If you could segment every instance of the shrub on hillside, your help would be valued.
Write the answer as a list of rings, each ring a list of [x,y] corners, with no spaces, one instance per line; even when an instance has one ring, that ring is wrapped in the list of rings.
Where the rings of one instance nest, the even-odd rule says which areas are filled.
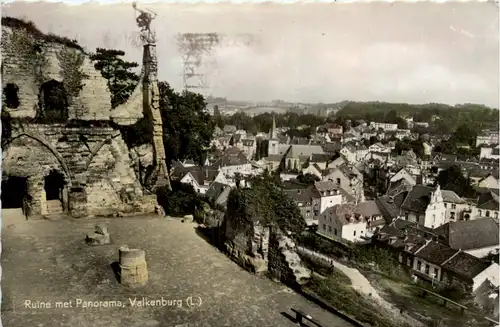
[[[199,215],[199,212],[203,210],[204,204],[203,198],[195,191],[191,185],[180,183],[181,182],[172,181],[171,185],[172,187],[171,191],[164,187],[159,188],[156,193],[158,202],[163,208],[166,215],[172,216]]]

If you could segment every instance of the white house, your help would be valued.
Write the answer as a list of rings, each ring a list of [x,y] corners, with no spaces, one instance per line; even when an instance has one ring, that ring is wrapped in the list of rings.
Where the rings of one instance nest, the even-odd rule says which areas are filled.
[[[348,145],[343,146],[341,150],[340,149],[340,154],[343,155],[346,160],[350,163],[355,163],[357,158],[356,151],[356,150],[352,145],[348,144]]]
[[[318,213],[323,213],[326,209],[334,206],[338,204],[342,203],[343,196],[340,190],[338,185],[331,181],[321,181],[319,182],[315,182],[314,186],[316,190],[317,190],[321,197],[320,202],[320,212]]]
[[[460,197],[454,192],[449,190],[442,190],[441,192],[442,194],[444,205],[446,209],[446,216],[445,214],[446,221],[469,220],[471,217],[473,211],[473,207],[466,201]]]
[[[383,123],[375,122],[371,122],[369,126],[372,128],[377,129],[382,129],[385,131],[395,131],[398,129],[398,125],[397,124]]]
[[[235,147],[231,147],[226,150],[222,157],[217,160],[212,166],[214,169],[218,169],[224,174],[226,178],[231,179],[235,178],[235,174],[241,174],[243,175],[252,174],[253,170],[252,164],[247,158],[244,152],[239,149]]]
[[[482,194],[480,196],[475,207],[473,207],[473,211],[470,219],[474,219],[487,217],[487,218],[491,217],[497,219],[499,218],[499,197],[498,193],[494,191],[490,191]]]
[[[415,185],[417,184],[415,179],[408,171],[403,168],[402,168],[391,177],[389,181],[391,182],[389,183],[394,183],[403,178],[411,185]]]
[[[445,208],[440,186],[438,185],[436,189],[421,185],[415,185],[406,197],[401,206],[401,208],[405,216],[406,220],[416,222],[420,225],[430,228],[435,228],[446,223],[446,208]]]
[[[489,174],[489,175],[479,180],[477,184],[478,187],[482,188],[499,189],[499,183],[498,179],[493,176],[494,175]]]
[[[356,149],[356,161],[359,162],[363,161],[368,154],[369,152],[368,148],[363,144],[360,144]]]
[[[195,169],[191,169],[185,173],[185,174],[180,180],[181,183],[188,184],[192,186],[197,193],[204,194],[206,193],[213,181],[215,181],[224,183],[226,180],[222,173],[212,170],[205,169],[205,170],[200,169],[197,167],[192,167]]]
[[[481,145],[486,145],[499,144],[500,142],[499,135],[498,131],[494,132],[485,131],[482,135],[478,135],[476,138],[476,147],[478,147]]]
[[[382,153],[390,153],[391,151],[391,149],[380,143],[376,143],[374,144],[373,144],[368,148],[369,152]]]
[[[302,174],[304,175],[311,174],[319,178],[320,180],[322,177],[322,171],[318,164],[309,164],[307,167],[302,169]]]
[[[318,233],[325,236],[336,239],[340,239],[352,242],[356,242],[363,241],[367,231],[367,224],[365,218],[363,217],[355,204],[347,203],[339,204],[327,209],[326,211],[319,216],[319,224]]]
[[[496,159],[496,160],[500,159],[500,151],[499,145],[494,146],[496,147],[481,147],[480,150],[480,159],[484,158],[489,159]]]
[[[429,146],[429,143],[425,142],[422,143],[423,149],[423,154],[426,156],[430,156],[432,152],[432,148],[430,144]]]

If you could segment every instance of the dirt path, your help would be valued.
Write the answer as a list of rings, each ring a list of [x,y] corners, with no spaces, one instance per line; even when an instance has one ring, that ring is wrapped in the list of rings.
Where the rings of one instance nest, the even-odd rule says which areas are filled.
[[[389,302],[382,298],[366,277],[357,270],[359,269],[351,268],[339,262],[333,258],[310,250],[306,248],[298,246],[297,248],[299,252],[312,256],[334,265],[334,267],[344,273],[351,281],[352,287],[358,292],[376,300],[380,305],[396,316],[402,316],[399,309]],[[404,313],[404,319],[413,326],[424,326],[422,323]]]

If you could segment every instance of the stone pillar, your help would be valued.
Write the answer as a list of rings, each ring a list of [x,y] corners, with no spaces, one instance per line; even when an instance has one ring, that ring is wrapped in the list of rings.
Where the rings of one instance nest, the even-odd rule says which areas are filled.
[[[46,214],[47,210],[46,203],[46,195],[44,189],[44,179],[42,175],[34,176],[28,178],[27,185],[27,190],[28,194],[32,197],[31,210],[31,215],[41,215]]]
[[[75,186],[70,189],[68,196],[68,202],[70,205],[69,210],[72,217],[78,218],[87,216],[87,198],[86,193],[84,187],[79,186]]]
[[[68,212],[69,205],[68,204],[68,191],[67,186],[64,186],[62,190],[61,194],[63,209],[64,212]]]
[[[145,251],[138,249],[129,249],[127,245],[120,247],[119,252],[120,278],[120,284],[127,286],[141,286],[146,284],[148,280],[148,276],[147,265],[145,258]]]

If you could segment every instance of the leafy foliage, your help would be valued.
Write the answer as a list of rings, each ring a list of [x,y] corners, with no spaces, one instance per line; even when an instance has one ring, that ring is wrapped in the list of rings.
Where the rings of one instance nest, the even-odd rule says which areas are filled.
[[[168,190],[166,187],[158,188],[156,193],[157,195],[158,202],[164,209],[166,215],[175,216],[195,215],[197,212],[202,210],[204,201],[194,189],[191,185],[182,183],[175,181],[171,181],[172,190]]]
[[[139,80],[139,76],[130,69],[138,67],[138,63],[125,61],[121,58],[125,55],[124,51],[109,49],[97,48],[95,53],[90,54],[90,59],[95,62],[94,66],[108,82],[109,89],[112,95],[111,102],[112,108],[114,108],[121,104],[125,103],[135,89]]]
[[[159,82],[160,102],[160,108],[163,122],[164,140],[167,162],[169,164],[174,160],[179,160],[192,159],[201,164],[203,163],[204,156],[210,145],[215,126],[215,124],[210,115],[205,111],[206,107],[205,101],[202,95],[186,91],[179,93],[174,91],[167,82]]]
[[[7,41],[7,36],[2,37],[2,48],[13,52],[22,59],[19,65],[20,69],[34,76],[37,86],[41,85],[44,81],[46,72],[48,65],[47,50],[43,43],[38,39],[33,37],[25,30],[14,29],[9,41]]]
[[[71,96],[76,97],[79,93],[85,84],[82,82],[89,77],[84,73],[82,69],[85,58],[83,54],[72,49],[64,48],[57,53],[57,57],[59,61],[60,67],[60,74],[63,79],[62,81],[66,90]]]
[[[467,104],[452,106],[443,104],[433,103],[417,105],[402,103],[368,102],[349,102],[335,115],[338,117],[343,117],[343,119],[350,119],[354,121],[360,119],[368,121],[386,121],[394,118],[394,112],[400,117],[412,116],[416,122],[426,122],[430,124],[428,132],[439,134],[447,134],[458,128],[461,124],[467,124],[473,128],[484,128],[498,124],[498,110],[481,105],[473,104]],[[398,121],[394,120],[391,122],[400,125]]]
[[[420,158],[424,156],[424,151],[423,142],[420,140],[411,140],[407,138],[404,139],[396,142],[395,147],[395,153],[396,151],[398,155],[401,155],[403,151],[407,151],[412,150],[416,155],[416,156]]]
[[[306,224],[296,204],[282,190],[281,186],[274,176],[265,173],[260,176],[253,178],[248,181],[252,188],[236,188],[230,192],[228,199],[226,218],[235,223],[236,228],[244,231],[254,222],[259,221],[263,226],[274,227],[279,227],[282,231],[290,232],[297,237],[304,231]]]
[[[315,182],[320,181],[320,178],[317,176],[313,174],[309,173],[304,174],[300,173],[297,177],[297,179],[300,183],[309,185],[313,185]]]
[[[473,197],[475,194],[474,188],[471,185],[470,181],[466,178],[464,176],[461,169],[459,165],[453,165],[448,168],[440,172],[438,176],[437,181],[441,187],[441,188],[454,191],[456,193],[460,196],[465,197]]]
[[[216,116],[217,124],[221,129],[226,125],[233,125],[240,129],[244,129],[254,134],[261,132],[267,133],[271,130],[273,118],[273,113],[264,113],[251,117],[244,113],[239,112],[231,116]],[[289,112],[282,114],[278,114],[274,113],[276,124],[277,127],[284,126],[295,130],[299,133],[302,132],[296,129],[303,125],[311,127],[314,129],[325,122],[324,118],[309,114],[303,115],[291,112]],[[306,137],[311,134],[305,131],[302,134]]]
[[[357,292],[351,285],[343,283],[345,278],[339,277],[343,274],[340,272],[325,279],[314,278],[311,282],[307,284],[307,289],[311,290],[334,308],[354,318],[360,322],[370,324],[371,326],[390,327],[410,327],[411,325],[400,317],[395,316],[377,302],[370,299]]]

